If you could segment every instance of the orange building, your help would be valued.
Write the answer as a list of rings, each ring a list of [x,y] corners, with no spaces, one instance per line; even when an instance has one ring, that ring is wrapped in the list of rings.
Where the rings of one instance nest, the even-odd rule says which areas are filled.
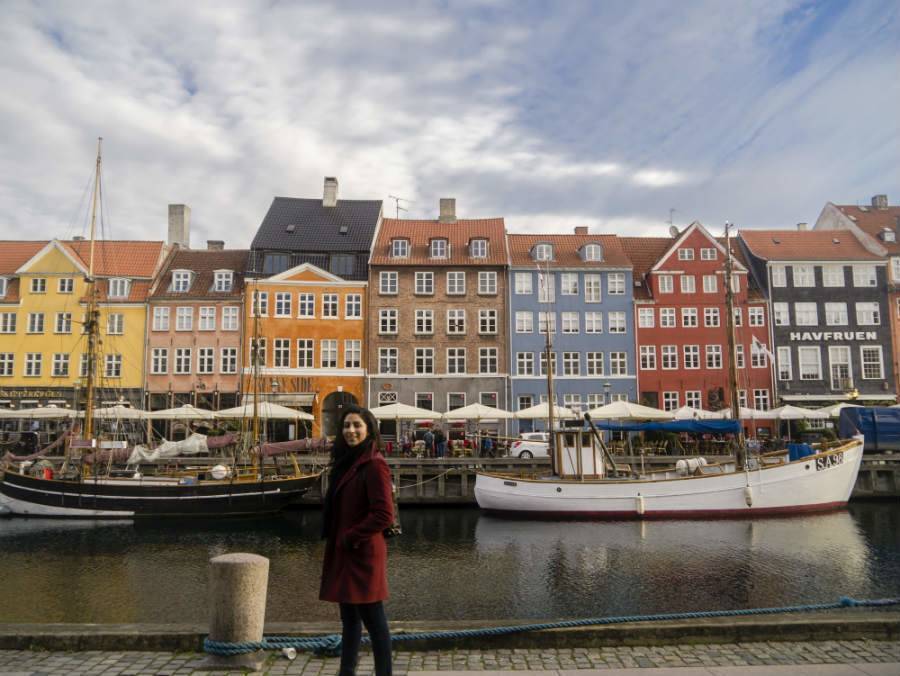
[[[343,406],[352,403],[364,404],[365,360],[365,303],[367,281],[347,281],[307,262],[271,277],[247,280],[245,290],[245,347],[247,351],[243,377],[245,400],[251,400],[257,390],[261,399],[304,410],[315,416],[312,435],[335,435],[337,419]],[[258,378],[256,387],[253,382],[253,352],[258,340]]]

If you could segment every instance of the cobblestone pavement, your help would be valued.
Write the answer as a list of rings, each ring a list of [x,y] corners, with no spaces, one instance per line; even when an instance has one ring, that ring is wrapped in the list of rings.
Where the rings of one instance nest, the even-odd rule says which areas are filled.
[[[498,650],[465,650],[395,653],[394,674],[429,671],[502,671],[637,670],[650,674],[660,674],[663,670],[684,676],[719,674],[794,674],[900,676],[900,641],[824,641],[815,643],[795,642],[775,642],[568,649]],[[77,676],[81,674],[126,675],[224,674],[229,672],[199,672],[204,655],[193,653],[180,654],[149,652],[66,652],[0,651],[0,674]],[[301,652],[293,662],[273,652],[264,668],[264,673],[273,675],[292,674],[334,676],[338,669],[338,658],[315,657]],[[363,653],[358,673],[371,675],[373,667],[371,653]]]

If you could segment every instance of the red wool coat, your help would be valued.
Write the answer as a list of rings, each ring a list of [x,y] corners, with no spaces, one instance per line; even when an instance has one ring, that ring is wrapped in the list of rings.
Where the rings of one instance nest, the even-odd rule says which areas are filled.
[[[389,468],[383,456],[374,449],[363,453],[341,478],[335,492],[331,528],[327,537],[319,599],[326,601],[359,604],[381,601],[388,598],[387,575],[387,546],[382,531],[393,523],[392,485]]]

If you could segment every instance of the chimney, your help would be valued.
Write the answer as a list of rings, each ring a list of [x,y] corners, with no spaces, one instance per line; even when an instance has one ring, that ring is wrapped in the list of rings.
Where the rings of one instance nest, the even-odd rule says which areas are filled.
[[[588,233],[588,226],[575,226],[574,231],[575,235],[587,235]]]
[[[873,208],[884,209],[888,209],[888,196],[885,194],[881,194],[871,197],[871,205]]]
[[[808,229],[808,223],[806,222],[801,222],[797,223],[797,230],[800,231],[807,231]]]
[[[325,177],[324,180],[323,207],[336,207],[338,200],[338,181],[336,177]]]
[[[182,248],[190,248],[190,218],[191,210],[187,205],[179,204],[168,204],[168,244],[174,246],[178,246]]]
[[[455,198],[440,198],[439,205],[439,221],[443,223],[456,223],[456,217]]]
[[[222,240],[207,240],[207,250],[214,251],[220,251],[224,250],[225,246],[225,242]]]

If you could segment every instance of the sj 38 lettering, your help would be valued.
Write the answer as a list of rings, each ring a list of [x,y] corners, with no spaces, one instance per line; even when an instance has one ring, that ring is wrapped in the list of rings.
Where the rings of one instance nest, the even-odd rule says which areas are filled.
[[[844,461],[844,452],[840,452],[834,454],[822,457],[816,459],[816,470],[821,471],[843,463]]]

